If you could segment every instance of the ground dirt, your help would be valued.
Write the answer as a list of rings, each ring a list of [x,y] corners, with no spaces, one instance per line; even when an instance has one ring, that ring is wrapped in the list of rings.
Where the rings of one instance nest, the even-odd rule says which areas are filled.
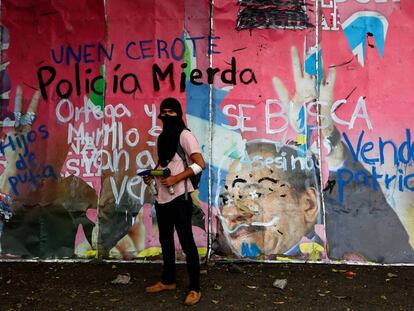
[[[83,263],[31,263],[1,262],[0,267],[0,310],[191,310],[341,310],[414,310],[414,267],[365,266],[312,264],[225,264],[219,263],[203,266],[201,278],[202,298],[198,306],[188,307],[181,305],[186,293],[187,283],[185,265],[177,264],[177,290],[155,294],[145,294],[144,287],[158,280],[161,269],[161,264],[95,262]],[[129,283],[125,285],[110,284],[118,275],[130,273],[131,278]],[[287,279],[287,285],[283,290],[273,286],[275,279]]]

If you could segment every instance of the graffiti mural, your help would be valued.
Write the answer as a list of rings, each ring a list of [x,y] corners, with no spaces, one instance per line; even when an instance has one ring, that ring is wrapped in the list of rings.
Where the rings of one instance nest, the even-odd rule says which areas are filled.
[[[193,192],[193,231],[200,256],[211,260],[304,261],[384,263],[414,263],[414,182],[410,87],[414,60],[409,40],[414,34],[411,15],[414,5],[406,1],[385,0],[211,1],[180,0],[176,1],[73,1],[66,3],[9,0],[1,3],[1,48],[0,243],[1,259],[68,259],[97,258],[124,260],[157,260],[161,254],[153,195],[141,176],[143,171],[154,168],[158,162],[156,142],[161,130],[159,107],[163,99],[174,96],[184,105],[186,125],[198,139],[206,164],[198,189]],[[184,255],[176,238],[177,258],[182,259]]]

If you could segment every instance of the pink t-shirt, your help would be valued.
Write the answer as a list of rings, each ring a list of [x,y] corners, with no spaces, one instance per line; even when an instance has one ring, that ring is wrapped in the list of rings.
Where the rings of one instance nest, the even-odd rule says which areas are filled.
[[[173,186],[174,194],[172,195],[168,192],[168,188],[164,186],[160,183],[160,176],[155,178],[157,184],[158,194],[156,197],[157,202],[162,204],[167,203],[171,201],[177,197],[185,193],[185,182],[187,182],[187,191],[190,192],[194,191],[191,181],[189,179],[181,181]],[[187,130],[182,130],[180,137],[180,143],[186,155],[188,165],[191,165],[193,163],[189,157],[190,156],[195,153],[202,153],[198,142],[195,136],[191,132]],[[171,171],[171,175],[177,175],[185,170],[184,163],[183,161],[176,152],[174,156],[167,166]]]

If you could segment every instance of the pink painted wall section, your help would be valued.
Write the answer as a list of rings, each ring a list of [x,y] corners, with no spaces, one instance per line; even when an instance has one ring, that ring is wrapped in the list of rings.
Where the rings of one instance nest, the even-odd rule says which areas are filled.
[[[1,49],[0,242],[1,258],[103,258],[128,260],[159,259],[161,254],[153,197],[138,173],[157,164],[156,140],[162,129],[158,116],[160,102],[167,97],[176,97],[183,106],[185,122],[197,138],[208,167],[202,174],[199,189],[194,192],[193,232],[200,255],[215,260],[253,259],[259,261],[301,260],[305,261],[383,263],[414,263],[414,186],[411,91],[414,56],[412,42],[414,4],[407,0],[303,0],[291,1],[269,0],[163,1],[72,1],[68,3],[26,0],[1,2]],[[184,258],[176,237],[177,257]]]

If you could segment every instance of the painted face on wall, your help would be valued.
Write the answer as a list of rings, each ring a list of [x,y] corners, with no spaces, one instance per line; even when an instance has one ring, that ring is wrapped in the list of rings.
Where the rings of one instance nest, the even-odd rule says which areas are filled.
[[[249,159],[260,159],[262,160],[247,163],[242,160],[237,160],[232,163],[229,170],[221,197],[220,219],[227,242],[234,253],[240,256],[256,256],[260,254],[270,255],[275,254],[282,254],[286,252],[301,240],[314,226],[318,212],[316,193],[314,188],[303,189],[299,191],[294,188],[292,178],[300,178],[299,176],[288,174],[273,163],[265,163],[266,159],[275,159],[275,153],[261,150],[249,153]]]

